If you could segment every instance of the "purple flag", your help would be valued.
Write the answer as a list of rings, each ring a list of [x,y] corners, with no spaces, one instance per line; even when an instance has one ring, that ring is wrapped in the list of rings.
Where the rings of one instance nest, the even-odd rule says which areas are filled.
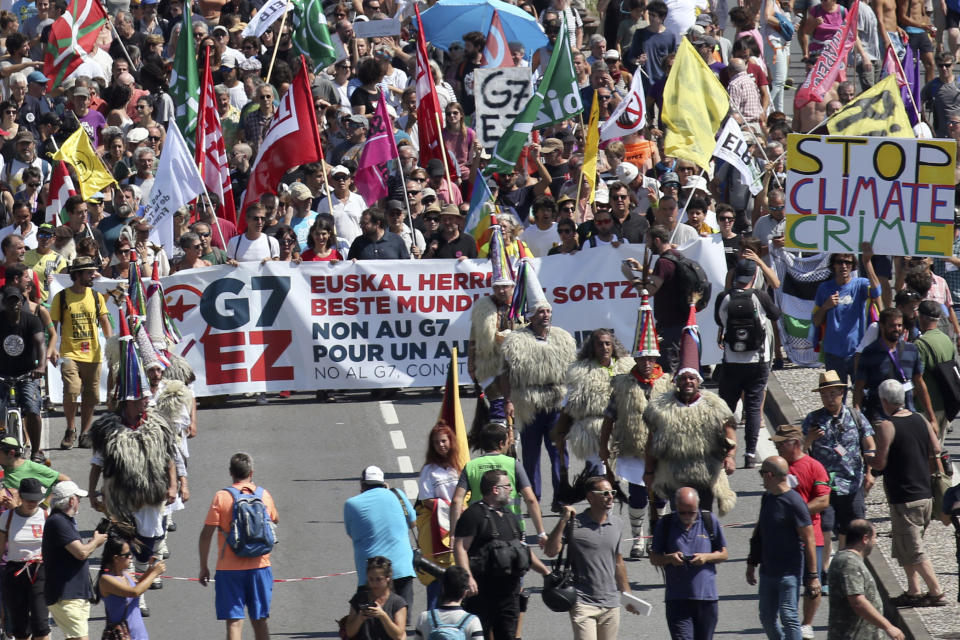
[[[919,114],[914,99],[919,99],[921,89],[920,72],[920,60],[908,43],[902,65],[907,85],[901,88],[901,94],[911,125],[916,125],[919,121]]]
[[[386,109],[386,101],[381,91],[374,115],[370,122],[368,137],[361,153],[355,178],[357,190],[367,203],[372,204],[388,195],[388,181],[390,173],[390,162],[395,159],[399,159],[392,123]]]

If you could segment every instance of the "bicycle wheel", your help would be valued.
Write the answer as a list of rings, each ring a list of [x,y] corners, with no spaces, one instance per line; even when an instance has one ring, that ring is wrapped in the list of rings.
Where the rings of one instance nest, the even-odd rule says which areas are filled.
[[[22,422],[20,411],[18,410],[8,410],[6,420],[6,435],[15,437],[17,441],[23,444]]]

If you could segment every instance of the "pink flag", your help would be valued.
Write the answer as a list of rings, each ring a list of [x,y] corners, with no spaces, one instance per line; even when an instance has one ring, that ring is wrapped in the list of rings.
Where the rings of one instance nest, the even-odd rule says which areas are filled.
[[[848,55],[855,43],[857,35],[857,27],[859,0],[855,0],[848,11],[843,26],[825,46],[813,67],[795,96],[794,109],[797,110],[805,106],[811,101],[822,102],[825,95],[833,86],[838,76],[845,67]]]
[[[386,102],[381,91],[374,115],[370,122],[370,128],[365,145],[361,153],[355,178],[357,190],[367,203],[372,203],[388,196],[389,162],[399,158],[392,124],[386,109]]]
[[[482,56],[484,67],[490,68],[511,67],[515,66],[512,60],[506,37],[498,12],[494,9],[490,28]]]
[[[886,75],[891,75],[895,76],[898,87],[902,88],[908,84],[904,71],[896,54],[892,47],[888,45],[886,51],[883,64],[883,70]]]

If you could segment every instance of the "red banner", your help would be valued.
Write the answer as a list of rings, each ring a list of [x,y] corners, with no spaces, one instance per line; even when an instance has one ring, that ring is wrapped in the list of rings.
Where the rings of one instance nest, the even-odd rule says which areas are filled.
[[[847,13],[843,26],[825,46],[795,97],[794,110],[800,109],[813,101],[822,102],[825,95],[833,86],[839,74],[845,69],[848,56],[855,43],[857,35],[857,27],[859,0],[855,0]]]

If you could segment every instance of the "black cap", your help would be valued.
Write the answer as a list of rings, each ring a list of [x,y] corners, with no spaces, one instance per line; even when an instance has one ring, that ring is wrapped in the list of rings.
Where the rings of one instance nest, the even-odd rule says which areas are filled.
[[[735,281],[740,284],[749,284],[755,276],[757,271],[757,265],[754,261],[745,259],[739,259],[736,264],[735,269]]]
[[[443,177],[445,174],[444,166],[442,160],[434,158],[429,160],[426,168],[429,176],[433,178],[438,177]]]
[[[43,486],[38,479],[30,477],[21,479],[19,490],[20,499],[31,501],[42,501],[45,495],[45,491]]]
[[[940,319],[943,314],[942,306],[940,303],[930,300],[923,300],[918,307],[918,313],[926,318],[935,319]]]
[[[3,289],[2,296],[4,301],[11,297],[21,299],[19,300],[23,301],[23,295],[21,291],[18,287],[14,286],[5,286]]]

